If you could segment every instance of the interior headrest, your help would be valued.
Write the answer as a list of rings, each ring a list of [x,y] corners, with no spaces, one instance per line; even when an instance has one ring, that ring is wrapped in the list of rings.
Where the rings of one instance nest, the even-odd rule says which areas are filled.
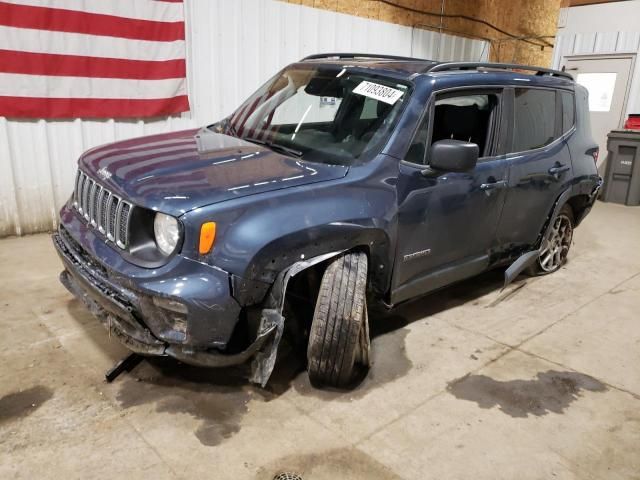
[[[452,136],[456,139],[467,139],[473,136],[478,130],[481,121],[482,114],[477,105],[464,106],[448,105],[441,105],[435,108],[440,109],[442,123],[444,132],[446,132],[447,136]]]

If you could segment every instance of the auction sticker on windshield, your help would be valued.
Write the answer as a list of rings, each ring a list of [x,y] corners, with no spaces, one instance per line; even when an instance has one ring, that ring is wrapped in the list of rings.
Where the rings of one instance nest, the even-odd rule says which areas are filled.
[[[372,82],[362,81],[353,91],[353,93],[372,98],[392,105],[402,96],[404,92],[396,89]]]

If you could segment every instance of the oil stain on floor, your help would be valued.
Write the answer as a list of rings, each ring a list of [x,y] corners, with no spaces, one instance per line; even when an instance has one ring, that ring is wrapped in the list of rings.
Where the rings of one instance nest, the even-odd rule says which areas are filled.
[[[53,392],[45,386],[35,386],[28,389],[6,395],[0,398],[0,425],[7,422],[28,416],[53,396]]]
[[[501,411],[513,417],[543,416],[551,412],[559,414],[563,413],[568,406],[580,396],[582,391],[602,392],[607,389],[604,384],[590,376],[575,372],[550,370],[545,372],[538,373],[534,379],[524,380],[499,381],[484,375],[469,375],[448,385],[447,390],[457,398],[475,402],[482,408],[488,409],[497,405]]]
[[[194,434],[204,446],[214,446],[231,437],[240,430],[241,419],[248,410],[248,404],[251,400],[268,401],[274,398],[272,394],[254,387],[247,382],[246,373],[241,368],[212,370],[185,365],[171,359],[149,359],[137,368],[134,374],[136,378],[124,380],[115,398],[123,409],[148,404],[155,404],[156,411],[166,413],[187,414],[201,421]]]
[[[331,479],[350,480],[360,479],[375,480],[401,480],[398,476],[385,466],[360,450],[352,447],[339,448],[304,455],[292,455],[281,458],[270,464],[260,468],[256,478],[260,480],[272,480],[280,474],[280,478],[296,478],[293,474],[305,480],[327,480]],[[289,473],[288,477],[284,474]]]

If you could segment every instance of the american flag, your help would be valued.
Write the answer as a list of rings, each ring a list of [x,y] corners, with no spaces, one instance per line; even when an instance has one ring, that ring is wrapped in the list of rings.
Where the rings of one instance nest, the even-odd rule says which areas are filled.
[[[189,110],[186,82],[184,10],[182,0],[0,0],[0,116],[19,118],[125,118],[169,115]]]

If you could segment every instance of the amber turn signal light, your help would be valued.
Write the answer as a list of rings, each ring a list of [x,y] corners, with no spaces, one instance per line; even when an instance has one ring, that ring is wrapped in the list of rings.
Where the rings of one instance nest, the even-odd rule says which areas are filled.
[[[216,232],[216,222],[207,222],[202,224],[201,228],[199,246],[199,251],[200,255],[204,255],[209,253],[213,246],[215,240]]]

